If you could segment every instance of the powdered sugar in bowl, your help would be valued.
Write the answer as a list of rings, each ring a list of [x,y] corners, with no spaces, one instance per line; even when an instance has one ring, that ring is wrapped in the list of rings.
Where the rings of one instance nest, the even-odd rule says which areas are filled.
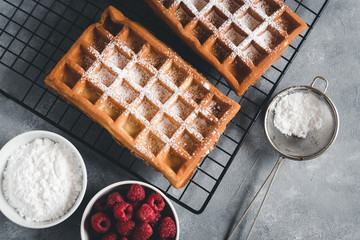
[[[0,199],[0,210],[7,218],[21,226],[31,228],[47,228],[58,224],[68,218],[77,208],[80,204],[85,194],[87,183],[87,175],[85,165],[80,154],[74,146],[67,140],[61,136],[51,132],[43,131],[31,131],[19,135],[14,138],[4,145],[0,152],[0,169],[1,173],[0,184],[1,188]]]

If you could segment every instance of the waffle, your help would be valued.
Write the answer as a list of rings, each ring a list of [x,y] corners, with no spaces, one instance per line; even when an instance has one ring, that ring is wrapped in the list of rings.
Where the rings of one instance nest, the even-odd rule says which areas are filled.
[[[299,17],[284,3],[280,0],[145,0],[148,4],[173,30],[177,34],[195,51],[216,68],[224,77],[237,95],[242,96],[250,85],[255,84],[260,77],[282,54],[287,47],[308,25]]]
[[[126,18],[121,12],[110,6],[103,13],[100,22],[92,25],[85,31],[45,79],[46,86],[55,91],[68,102],[76,106],[92,119],[107,129],[118,143],[126,147],[137,157],[143,159],[146,164],[163,174],[175,188],[181,188],[187,183],[202,158],[208,154],[217,141],[229,121],[233,118],[240,108],[238,104],[225,96],[192,67],[140,25]]]

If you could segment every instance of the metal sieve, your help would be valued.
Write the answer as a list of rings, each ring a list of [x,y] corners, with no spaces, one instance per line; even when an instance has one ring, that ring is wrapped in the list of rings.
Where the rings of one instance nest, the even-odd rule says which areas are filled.
[[[328,86],[328,82],[324,77],[317,76],[309,86],[294,86],[286,89],[277,94],[271,101],[267,109],[264,120],[265,133],[268,140],[274,149],[280,153],[284,157],[294,160],[309,160],[317,157],[326,151],[334,141],[337,135],[339,126],[339,120],[336,108],[330,98],[325,93]],[[306,138],[300,138],[293,136],[287,136],[279,131],[274,125],[274,118],[275,108],[278,102],[285,96],[295,93],[296,92],[301,92],[313,94],[322,102],[324,103],[323,116],[323,124],[321,128],[315,131],[310,131]],[[324,90],[322,91],[314,87],[315,82],[319,79],[323,80],[325,84]]]
[[[263,205],[283,159],[287,158],[298,161],[314,159],[326,151],[335,140],[339,129],[339,119],[337,110],[335,106],[328,96],[325,94],[328,87],[328,81],[323,77],[317,75],[309,86],[306,85],[290,87],[280,92],[271,100],[265,113],[264,124],[265,134],[270,144],[280,155],[274,167],[252,200],[228,238],[228,240],[232,237],[238,227],[248,212],[250,208],[261,191],[270,179],[270,182],[246,238],[248,239],[259,215]],[[295,136],[288,136],[280,132],[274,125],[274,121],[275,109],[279,101],[284,97],[297,92],[301,92],[313,94],[323,103],[323,123],[320,129],[309,132],[306,138],[299,138]],[[317,80],[321,80],[325,82],[324,90],[320,90],[314,87]]]

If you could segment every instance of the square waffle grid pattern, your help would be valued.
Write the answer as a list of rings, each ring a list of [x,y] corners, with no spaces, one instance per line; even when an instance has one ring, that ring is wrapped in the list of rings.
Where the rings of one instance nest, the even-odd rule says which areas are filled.
[[[114,137],[118,141],[153,168],[163,173],[174,187],[181,188],[186,184],[201,159],[217,141],[227,124],[239,109],[239,105],[212,86],[209,82],[158,40],[153,39],[147,31],[125,17],[115,8],[109,7],[103,13],[100,22],[90,26],[81,36],[76,43],[45,79],[47,86],[57,92],[107,129]],[[117,19],[123,23],[114,23],[113,19]]]
[[[254,84],[270,65],[281,55],[283,50],[306,26],[300,19],[290,11],[284,3],[279,0],[175,0],[171,1],[155,0],[148,0],[149,4],[158,14],[163,19],[183,38],[201,55],[223,74],[223,75],[235,92],[240,96],[245,92],[250,85]]]
[[[213,195],[260,112],[264,107],[320,16],[329,0],[314,1],[310,0],[288,0],[284,1],[288,6],[307,22],[309,28],[292,42],[281,58],[261,77],[260,81],[253,86],[240,98],[232,92],[224,79],[210,65],[198,58],[174,35],[169,33],[164,25],[151,14],[151,10],[140,0],[126,0],[114,2],[85,1],[51,0],[47,1],[5,0],[0,3],[0,69],[2,73],[0,84],[0,93],[42,118],[116,164],[130,173],[135,177],[149,182],[164,191],[167,196],[188,210],[198,214],[204,210]],[[241,104],[242,108],[238,114],[230,123],[214,149],[200,164],[188,185],[182,189],[176,190],[161,175],[149,170],[143,163],[130,155],[129,151],[125,150],[113,141],[109,133],[79,111],[62,100],[55,94],[47,90],[44,85],[45,74],[68,50],[84,30],[92,23],[97,21],[105,8],[111,4],[122,11],[129,18],[144,24],[147,28],[153,31],[158,38],[170,44],[173,49],[178,52],[189,62],[205,75],[205,77],[224,93]],[[163,0],[170,3],[172,0]]]

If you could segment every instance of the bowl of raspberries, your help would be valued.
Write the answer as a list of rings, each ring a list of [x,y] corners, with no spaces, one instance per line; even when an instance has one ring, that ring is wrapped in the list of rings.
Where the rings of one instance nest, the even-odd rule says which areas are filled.
[[[170,240],[179,240],[179,222],[178,217],[172,204],[168,198],[158,189],[146,183],[137,181],[122,181],[110,185],[101,190],[90,200],[83,214],[81,224],[81,238],[84,240]]]

